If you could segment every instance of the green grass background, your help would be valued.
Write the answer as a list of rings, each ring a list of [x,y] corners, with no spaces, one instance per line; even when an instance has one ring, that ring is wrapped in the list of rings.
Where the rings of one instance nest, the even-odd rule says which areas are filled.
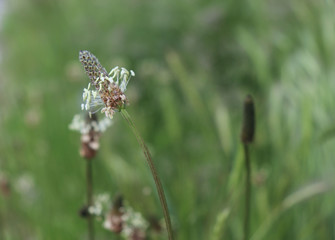
[[[271,1],[213,0],[208,1],[192,0],[142,0],[91,1],[67,0],[9,0],[7,4],[1,32],[0,117],[0,170],[2,177],[8,179],[12,190],[9,196],[0,195],[0,238],[7,240],[35,239],[39,240],[82,239],[86,238],[86,222],[78,217],[78,210],[85,201],[85,164],[78,154],[80,134],[67,130],[73,115],[80,112],[81,94],[88,81],[78,60],[78,51],[86,49],[94,53],[108,70],[117,65],[135,70],[136,76],[128,85],[127,93],[130,103],[128,110],[153,154],[153,158],[164,185],[177,236],[179,240],[228,239],[241,239],[244,209],[244,172],[242,147],[239,140],[243,98],[250,92],[255,98],[257,123],[256,139],[251,148],[253,187],[251,218],[251,235],[264,231],[263,239],[279,240],[284,239],[335,239],[335,194],[332,187],[335,180],[335,1],[295,0]],[[145,216],[162,216],[153,181],[140,148],[126,123],[119,115],[115,115],[113,126],[102,136],[100,153],[94,161],[94,193],[123,193],[130,205]],[[326,193],[307,198],[285,211],[278,213],[279,208],[287,196],[316,182],[332,186]],[[29,176],[34,184],[32,191],[22,192],[15,187],[21,176]],[[97,239],[118,239],[115,235],[103,229],[100,223],[96,223]],[[144,195],[143,188],[152,188],[152,194]]]

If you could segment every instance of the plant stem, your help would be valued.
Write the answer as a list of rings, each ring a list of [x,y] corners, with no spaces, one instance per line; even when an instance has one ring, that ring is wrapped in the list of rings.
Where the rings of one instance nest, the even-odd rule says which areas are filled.
[[[0,212],[0,235],[1,239],[5,239],[5,234],[4,233],[5,229],[4,222],[2,219],[3,219],[2,214],[2,212]]]
[[[164,216],[166,224],[168,235],[169,240],[173,240],[173,235],[170,217],[168,209],[164,192],[161,182],[159,178],[155,167],[153,163],[151,155],[147,147],[139,133],[130,116],[126,110],[122,108],[121,113],[123,117],[127,122],[131,128],[138,142],[142,149],[150,169],[153,177],[159,197],[161,205],[163,209]]]
[[[246,171],[245,193],[245,208],[244,227],[244,240],[247,240],[249,236],[250,214],[250,208],[251,188],[251,173],[250,162],[248,145],[246,144],[244,144],[245,163]]]
[[[87,198],[87,207],[89,208],[93,203],[93,187],[92,168],[92,159],[86,159],[86,172]],[[93,216],[90,214],[89,213],[88,220],[88,232],[89,240],[94,240],[94,233]]]

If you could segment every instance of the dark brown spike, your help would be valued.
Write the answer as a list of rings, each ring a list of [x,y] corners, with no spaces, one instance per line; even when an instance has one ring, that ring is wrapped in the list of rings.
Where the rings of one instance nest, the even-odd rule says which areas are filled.
[[[255,112],[254,103],[253,99],[251,95],[248,95],[245,99],[244,103],[243,122],[241,134],[241,141],[245,144],[247,144],[253,142],[254,138],[255,128]]]

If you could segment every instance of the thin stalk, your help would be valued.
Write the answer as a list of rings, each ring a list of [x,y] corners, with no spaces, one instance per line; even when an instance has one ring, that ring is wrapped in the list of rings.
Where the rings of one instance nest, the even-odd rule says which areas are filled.
[[[250,216],[250,208],[251,188],[251,174],[250,161],[248,145],[243,143],[244,147],[245,162],[246,172],[245,192],[245,207],[244,226],[244,240],[247,240],[249,236]]]
[[[5,228],[3,219],[2,214],[2,212],[0,212],[0,237],[1,239],[5,239],[5,235],[4,232]]]
[[[92,168],[92,159],[86,159],[86,177],[87,195],[87,203],[88,209],[93,203],[93,187]],[[94,232],[93,217],[90,213],[88,216],[88,234],[89,240],[94,240]]]
[[[170,217],[168,209],[164,192],[161,182],[159,178],[155,167],[153,163],[151,155],[147,147],[139,133],[130,116],[126,110],[122,108],[121,113],[121,114],[125,120],[126,120],[133,132],[136,137],[137,140],[142,149],[152,174],[156,187],[159,197],[160,201],[163,211],[167,229],[168,235],[169,240],[173,240],[173,235]]]

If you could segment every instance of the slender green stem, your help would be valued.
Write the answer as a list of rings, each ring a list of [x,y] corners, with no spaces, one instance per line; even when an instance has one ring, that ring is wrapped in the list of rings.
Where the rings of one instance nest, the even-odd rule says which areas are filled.
[[[2,212],[0,212],[0,237],[1,239],[5,239],[5,235],[4,232],[5,228],[3,219],[2,214]],[[1,208],[0,210],[2,210]]]
[[[173,235],[170,217],[168,209],[164,192],[161,182],[159,178],[155,167],[153,163],[151,155],[147,147],[139,133],[127,111],[125,109],[121,109],[121,114],[123,117],[127,122],[128,123],[137,139],[138,142],[142,149],[150,169],[153,176],[156,187],[159,197],[161,205],[163,209],[164,216],[166,224],[168,235],[169,240],[173,240]]]
[[[87,205],[88,207],[92,206],[93,202],[93,186],[92,167],[92,159],[86,159],[86,176],[87,194]],[[94,231],[93,216],[89,214],[88,219],[88,234],[89,240],[94,240]]]
[[[246,171],[245,193],[245,208],[244,227],[244,240],[247,240],[249,236],[250,216],[250,208],[251,188],[251,173],[250,162],[248,145],[246,144],[244,144],[245,163]]]

